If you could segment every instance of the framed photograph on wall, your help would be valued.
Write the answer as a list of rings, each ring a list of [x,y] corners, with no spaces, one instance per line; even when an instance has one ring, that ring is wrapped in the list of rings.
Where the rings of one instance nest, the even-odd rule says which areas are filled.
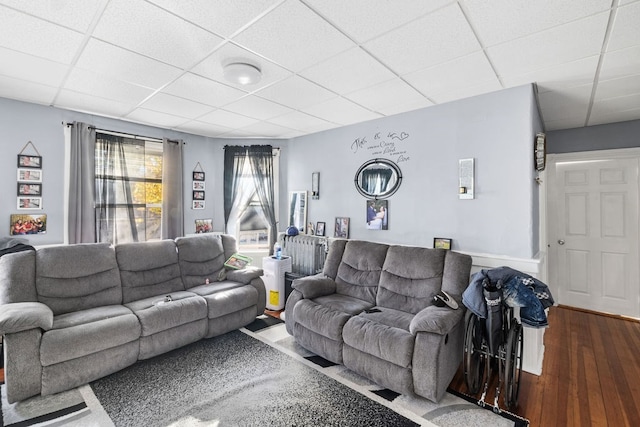
[[[195,232],[199,234],[200,233],[209,233],[213,231],[212,219],[196,219],[195,222]]]
[[[38,196],[38,197],[42,196],[42,183],[17,183],[17,195],[20,196]]]
[[[42,197],[17,197],[17,209],[21,210],[38,209],[42,209]]]
[[[25,168],[42,169],[42,157],[40,156],[28,155],[18,154],[17,161],[18,159],[18,168]]]
[[[205,192],[203,191],[193,191],[193,200],[205,200]]]
[[[451,248],[452,243],[452,239],[448,238],[434,238],[433,248],[440,249],[450,250]]]
[[[315,235],[320,236],[324,236],[325,234],[325,229],[326,223],[324,222],[317,222]]]
[[[193,181],[192,184],[192,189],[195,190],[201,191],[205,190],[205,182],[203,181]]]
[[[42,170],[38,169],[17,169],[17,181],[22,182],[42,182]]]
[[[205,207],[205,201],[203,200],[193,200],[192,203],[192,209],[204,209]]]
[[[349,238],[349,224],[350,220],[349,217],[336,217],[335,220],[334,237],[341,238]]]
[[[369,199],[366,203],[366,228],[370,230],[388,230],[388,200]]]
[[[193,171],[192,173],[192,177],[193,181],[205,181],[205,172],[201,171]]]
[[[47,214],[32,215],[28,214],[12,214],[10,217],[10,235],[21,235],[46,234]]]

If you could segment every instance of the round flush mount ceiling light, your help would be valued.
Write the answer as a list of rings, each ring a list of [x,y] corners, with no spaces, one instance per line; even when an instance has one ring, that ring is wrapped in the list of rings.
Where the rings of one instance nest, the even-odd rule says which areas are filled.
[[[248,85],[255,84],[260,81],[262,76],[260,68],[251,64],[243,62],[233,62],[224,66],[224,75],[225,79],[235,84]]]

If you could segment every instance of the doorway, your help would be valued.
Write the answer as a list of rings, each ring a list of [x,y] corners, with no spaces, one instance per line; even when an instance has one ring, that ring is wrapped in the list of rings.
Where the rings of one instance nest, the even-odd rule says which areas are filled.
[[[639,189],[638,182],[640,159],[640,150],[607,150],[594,152],[564,154],[551,156],[548,173],[549,184],[548,223],[549,267],[550,278],[555,287],[559,304],[625,316],[640,317],[639,218]]]

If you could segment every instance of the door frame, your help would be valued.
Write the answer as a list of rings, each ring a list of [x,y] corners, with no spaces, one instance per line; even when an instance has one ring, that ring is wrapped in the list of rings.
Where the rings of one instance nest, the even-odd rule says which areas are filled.
[[[551,244],[558,235],[555,221],[548,221],[557,213],[557,198],[556,185],[557,179],[555,175],[556,165],[561,162],[627,159],[640,159],[640,148],[625,148],[621,149],[600,150],[553,154],[548,154],[547,165],[544,175],[540,190],[540,221],[541,227],[540,234],[541,238],[540,247],[546,249],[546,262],[545,262],[547,282],[552,295],[559,295],[557,261],[558,257],[557,246]],[[564,304],[562,300],[555,303]],[[640,180],[640,174],[636,179]],[[640,232],[638,237],[640,240]]]

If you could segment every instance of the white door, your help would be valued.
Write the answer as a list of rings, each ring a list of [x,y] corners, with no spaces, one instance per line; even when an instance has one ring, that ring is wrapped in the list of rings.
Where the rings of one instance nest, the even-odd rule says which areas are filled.
[[[549,219],[555,222],[549,241],[550,246],[555,246],[549,255],[554,256],[550,261],[554,266],[558,292],[557,303],[603,312],[636,317],[640,317],[640,291],[638,217],[638,157],[613,159],[555,162],[555,173],[551,183],[555,194]]]

